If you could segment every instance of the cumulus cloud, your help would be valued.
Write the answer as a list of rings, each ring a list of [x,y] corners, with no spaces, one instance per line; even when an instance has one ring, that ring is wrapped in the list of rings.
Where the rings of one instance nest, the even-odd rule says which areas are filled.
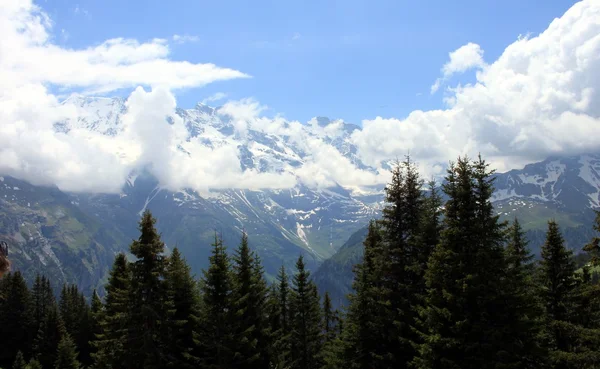
[[[164,39],[145,41],[117,38],[83,49],[69,49],[55,45],[51,20],[43,11],[28,1],[11,0],[0,3],[0,106],[0,172],[40,184],[55,184],[67,191],[118,192],[130,172],[142,168],[151,172],[168,189],[193,188],[202,192],[224,188],[287,188],[300,184],[320,188],[340,185],[347,187],[381,184],[387,181],[387,163],[408,153],[417,160],[426,176],[442,174],[447,161],[466,154],[473,156],[480,152],[501,171],[553,154],[572,154],[600,150],[600,109],[598,88],[600,81],[600,3],[592,1],[579,2],[537,36],[520,37],[505,49],[498,59],[486,65],[480,45],[468,44],[450,53],[436,89],[457,73],[476,68],[476,82],[447,88],[445,109],[411,112],[405,118],[381,117],[365,120],[361,130],[352,130],[342,121],[324,123],[316,118],[304,124],[279,116],[266,117],[268,107],[253,99],[226,102],[215,113],[233,126],[234,134],[229,135],[207,125],[200,135],[192,137],[182,118],[176,114],[175,89],[201,86],[219,80],[248,77],[243,72],[211,65],[170,60],[169,41]],[[74,101],[61,101],[54,92],[109,92],[123,88],[132,88],[118,134],[107,136],[73,123],[69,131],[55,132],[55,122],[77,122],[82,110]],[[259,158],[279,160],[271,173],[242,165],[241,149],[243,145]],[[255,132],[261,132],[271,146],[253,140]],[[218,93],[204,100],[208,103],[224,99],[226,95]]]
[[[596,1],[584,1],[574,5],[561,17],[554,20],[545,31],[535,37],[520,37],[505,49],[501,56],[491,64],[484,66],[479,46],[474,45],[459,54],[457,50],[443,69],[444,73],[455,73],[474,67],[483,67],[477,74],[475,83],[451,88],[447,110],[415,111],[403,119],[379,117],[364,121],[364,130],[353,134],[353,140],[359,148],[360,155],[368,162],[375,164],[390,157],[406,154],[408,149],[418,159],[431,163],[443,163],[459,154],[475,155],[479,152],[493,161],[498,170],[510,169],[524,162],[541,159],[549,155],[573,154],[599,151],[600,141],[592,139],[600,136],[600,97],[598,89],[600,77],[600,4]]]
[[[458,73],[462,73],[474,68],[482,68],[486,65],[483,59],[483,54],[484,52],[478,44],[472,43],[471,42],[462,46],[454,51],[449,53],[449,60],[442,68],[442,77],[437,79],[431,87],[431,94],[435,93],[439,88],[442,83],[453,75]]]

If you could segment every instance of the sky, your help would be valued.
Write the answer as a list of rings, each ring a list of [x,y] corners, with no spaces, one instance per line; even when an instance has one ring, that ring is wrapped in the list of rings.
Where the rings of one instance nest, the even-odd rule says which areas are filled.
[[[359,1],[294,2],[117,1],[1,0],[0,11],[0,173],[40,184],[52,184],[69,191],[118,192],[132,171],[148,167],[164,186],[207,190],[222,188],[289,188],[301,184],[323,188],[340,183],[347,187],[386,183],[386,162],[409,152],[427,176],[443,173],[444,166],[457,156],[482,154],[500,172],[551,156],[600,152],[600,0],[586,0],[575,3],[559,1],[539,3],[522,1],[484,2],[449,2]],[[301,167],[265,173],[241,168],[239,145],[253,145],[247,138],[248,130],[289,137],[308,154]],[[128,111],[122,118],[120,133],[112,138],[83,128],[57,133],[53,123],[80,118],[81,110],[65,98],[74,92],[89,96],[125,97]],[[206,147],[199,138],[190,137],[181,118],[165,124],[165,116],[175,116],[176,107],[191,107],[201,100],[233,119],[235,131],[220,147]],[[361,169],[322,138],[310,134],[314,116],[327,116],[362,126],[345,139],[356,148],[356,157],[373,170]],[[333,136],[344,133],[339,122],[327,128]]]
[[[539,1],[525,0],[491,1],[407,1],[401,0],[287,1],[194,1],[49,0],[38,2],[53,20],[58,44],[68,48],[81,48],[119,37],[148,41],[154,38],[171,38],[175,35],[183,36],[171,46],[171,59],[202,63],[210,63],[242,71],[253,78],[215,83],[202,88],[176,92],[178,105],[187,108],[217,93],[223,93],[232,99],[253,97],[269,107],[267,114],[281,113],[290,119],[306,121],[315,116],[326,116],[358,124],[364,119],[380,116],[404,117],[416,109],[426,110],[443,107],[444,85],[435,96],[430,94],[430,86],[439,76],[441,66],[448,60],[448,53],[470,42],[478,44],[485,50],[484,59],[493,62],[519,35],[540,34],[553,19],[562,15],[574,2],[561,0],[547,1],[541,7]],[[471,72],[448,80],[448,87],[460,82],[472,82],[475,74]]]

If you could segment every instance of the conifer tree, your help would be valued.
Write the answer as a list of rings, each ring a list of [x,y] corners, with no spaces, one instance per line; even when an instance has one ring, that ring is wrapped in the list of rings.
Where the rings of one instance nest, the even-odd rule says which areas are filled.
[[[539,293],[535,278],[535,272],[534,255],[530,252],[525,234],[517,218],[515,218],[508,231],[508,242],[505,250],[506,258],[506,281],[504,285],[508,308],[504,326],[507,336],[511,338],[506,341],[507,361],[515,368],[534,368],[541,367],[545,360],[547,354],[540,342],[542,307],[538,297]]]
[[[290,306],[291,316],[291,367],[294,369],[315,369],[321,366],[320,360],[322,345],[322,333],[321,312],[318,294],[316,287],[310,277],[310,273],[305,268],[305,264],[301,255],[296,264],[297,271],[294,277]]]
[[[131,279],[129,264],[124,254],[121,253],[116,256],[110,272],[108,282],[105,288],[106,294],[104,311],[99,314],[102,317],[100,321],[100,332],[96,337],[94,344],[95,354],[93,355],[95,368],[122,368],[125,361],[125,349],[127,334],[129,311],[129,294]]]
[[[41,324],[36,338],[34,344],[34,353],[43,368],[51,368],[55,365],[57,356],[58,344],[67,333],[57,307],[56,303],[47,308],[46,314]]]
[[[212,254],[209,260],[209,269],[204,271],[201,283],[202,299],[201,324],[201,348],[203,365],[205,368],[224,369],[232,368],[232,363],[234,352],[234,328],[231,324],[234,318],[232,296],[233,283],[229,257],[221,239],[215,235]]]
[[[56,369],[79,369],[81,366],[77,358],[78,355],[76,351],[76,347],[74,342],[71,338],[69,334],[65,334],[62,338],[58,345],[56,357],[56,361],[54,367]]]
[[[386,328],[383,312],[387,307],[380,302],[382,267],[382,261],[385,257],[382,241],[381,230],[376,222],[370,221],[368,232],[364,242],[364,254],[362,263],[356,266],[353,287],[354,292],[349,297],[350,302],[343,332],[343,357],[344,367],[360,369],[385,368],[383,360],[385,348],[379,344],[383,340],[386,333]]]
[[[467,158],[461,158],[449,168],[444,189],[449,198],[445,207],[444,227],[439,244],[430,257],[426,274],[427,294],[420,318],[422,323],[422,343],[419,347],[419,356],[413,360],[416,368],[458,368],[465,369],[494,368],[504,361],[503,343],[507,338],[502,329],[507,308],[502,289],[495,284],[503,280],[505,270],[503,246],[504,242],[504,226],[494,214],[491,199],[493,188],[492,172],[488,171],[486,163],[480,159],[472,163]]]
[[[266,285],[262,273],[262,268],[249,248],[247,234],[243,233],[240,245],[236,251],[233,260],[233,306],[236,324],[235,339],[236,343],[235,366],[239,368],[267,367],[269,362],[265,345],[268,339],[267,324],[264,313],[266,306]]]
[[[27,366],[25,360],[21,351],[18,351],[15,357],[15,359],[12,365],[12,369],[26,369]]]
[[[0,282],[0,319],[0,327],[1,335],[4,339],[0,347],[0,367],[9,367],[15,359],[18,352],[29,349],[32,342],[31,327],[33,323],[30,295],[25,281],[20,271],[5,275]]]
[[[277,277],[277,283],[271,287],[269,295],[269,316],[271,332],[271,339],[272,345],[271,350],[271,363],[274,368],[287,368],[290,360],[290,327],[289,298],[290,290],[288,277],[284,266],[282,265],[279,270]]]
[[[168,367],[179,368],[193,368],[197,365],[199,358],[195,356],[198,337],[199,311],[199,298],[196,283],[191,274],[190,268],[179,252],[178,248],[174,248],[172,253],[168,260],[167,273],[167,283],[169,307],[169,337],[167,341],[169,343],[168,352]]]
[[[594,267],[600,265],[600,236],[597,235],[592,238],[591,242],[584,247],[584,251],[590,256],[591,263]],[[600,232],[600,211],[596,211],[596,217],[593,226],[593,228],[597,233]]]
[[[65,284],[62,289],[59,304],[59,311],[65,325],[66,330],[73,340],[79,352],[78,360],[85,365],[91,364],[90,349],[89,343],[92,338],[91,333],[91,323],[90,310],[85,298],[76,285],[70,285]]]
[[[423,182],[414,163],[407,157],[404,162],[396,164],[392,171],[392,179],[386,188],[386,202],[381,221],[387,257],[383,264],[383,288],[381,292],[381,301],[386,307],[384,318],[388,327],[388,337],[382,337],[381,345],[383,354],[382,359],[388,366],[399,368],[406,368],[415,355],[414,342],[417,338],[414,332],[414,325],[417,314],[417,307],[420,303],[418,296],[423,289],[422,266],[422,246],[420,240],[420,233],[425,201],[422,189]]]
[[[540,282],[542,289],[542,297],[545,307],[545,337],[550,353],[549,357],[553,368],[594,368],[600,359],[600,354],[597,350],[600,340],[596,332],[592,329],[586,328],[577,323],[582,323],[578,302],[581,292],[580,282],[575,275],[575,266],[572,256],[572,251],[567,249],[564,244],[564,240],[556,222],[550,220],[545,243],[542,247],[541,257]]]
[[[104,306],[95,288],[92,293],[91,303],[90,310],[90,343],[89,341],[90,349],[90,358],[93,360],[97,351],[99,337],[101,337],[103,333],[102,324],[105,318],[104,311]]]
[[[32,291],[33,315],[34,323],[32,329],[34,338],[36,336],[40,326],[45,318],[47,312],[55,303],[55,298],[49,280],[44,276],[37,274],[34,282]]]
[[[324,296],[323,307],[323,325],[324,343],[326,344],[332,341],[336,338],[336,318],[335,313],[332,308],[331,300],[328,292],[326,291]]]
[[[139,223],[140,237],[130,245],[130,251],[137,259],[131,266],[130,311],[127,344],[127,365],[129,369],[142,368],[147,369],[164,367],[165,363],[166,330],[167,313],[166,304],[167,294],[165,280],[165,272],[164,245],[155,227],[156,220],[147,209]]]

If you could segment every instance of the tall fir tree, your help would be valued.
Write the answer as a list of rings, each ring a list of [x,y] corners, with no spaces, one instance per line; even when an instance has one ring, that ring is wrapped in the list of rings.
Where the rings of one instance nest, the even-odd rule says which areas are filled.
[[[597,349],[600,340],[594,332],[580,325],[581,321],[577,309],[578,296],[581,292],[580,282],[575,274],[575,265],[572,255],[572,251],[566,248],[558,224],[553,220],[548,223],[546,239],[541,252],[542,259],[540,269],[540,275],[541,294],[545,309],[545,341],[548,347],[551,366],[556,369],[579,368],[595,368],[600,358]]]
[[[57,306],[55,302],[54,304],[47,308],[46,314],[40,325],[38,333],[33,346],[35,356],[44,368],[51,368],[55,366],[58,349],[58,344],[67,333],[62,319]]]
[[[130,245],[130,251],[138,259],[131,264],[130,311],[127,344],[127,365],[129,369],[142,368],[147,369],[164,367],[166,363],[166,344],[165,339],[167,335],[167,293],[165,279],[166,266],[164,254],[164,245],[155,227],[156,220],[149,210],[145,210],[139,223],[140,237]]]
[[[32,328],[32,335],[35,337],[45,317],[47,312],[55,303],[55,298],[49,280],[44,276],[37,274],[33,285],[32,292],[33,316],[34,322]]]
[[[536,269],[533,255],[528,248],[528,242],[519,221],[515,218],[508,231],[508,242],[505,249],[506,261],[506,281],[503,285],[506,295],[508,308],[504,328],[509,338],[506,342],[507,358],[511,368],[539,368],[543,366],[547,357],[547,353],[540,341],[541,330],[543,321],[541,319],[543,311],[535,278]]]
[[[231,324],[234,320],[232,295],[233,287],[232,274],[229,257],[221,239],[215,235],[215,240],[213,244],[212,254],[209,260],[209,269],[204,271],[201,283],[202,299],[201,322],[201,347],[203,367],[209,369],[228,369],[233,367],[234,345],[234,328]]]
[[[265,346],[268,340],[267,323],[264,313],[266,306],[266,285],[264,281],[260,265],[256,265],[256,257],[249,247],[247,235],[244,231],[239,247],[238,247],[233,258],[233,307],[236,325],[236,338],[235,367],[240,368],[267,367],[270,359],[265,355],[268,350]]]
[[[78,356],[75,343],[69,334],[65,334],[62,338],[58,345],[56,357],[56,361],[54,367],[56,369],[80,369],[81,366],[77,358]]]
[[[272,286],[270,290],[268,303],[269,309],[269,317],[271,336],[271,348],[270,352],[271,362],[271,366],[276,369],[281,369],[289,367],[290,353],[290,324],[289,303],[290,289],[288,276],[283,265],[279,269],[276,279],[277,283]]]
[[[129,315],[129,295],[131,280],[130,266],[125,255],[121,253],[116,256],[111,269],[106,287],[106,294],[104,310],[99,316],[101,317],[99,329],[101,333],[97,333],[93,346],[95,351],[93,355],[95,369],[121,368],[125,369],[125,362],[127,331]]]
[[[92,339],[90,309],[83,295],[78,289],[77,285],[69,285],[65,284],[62,289],[59,304],[59,311],[64,322],[67,333],[70,335],[78,349],[79,355],[78,360],[86,366],[91,364],[91,358],[90,353],[91,349],[89,343]]]
[[[316,287],[310,276],[310,272],[305,269],[304,259],[301,255],[296,264],[297,271],[294,277],[290,304],[291,320],[291,369],[315,369],[321,366],[320,360],[323,340],[322,333],[322,320],[318,294]]]
[[[507,306],[502,290],[497,284],[504,279],[505,268],[503,247],[504,241],[504,225],[493,212],[491,197],[493,190],[492,174],[483,160],[472,162],[466,158],[461,158],[449,168],[444,189],[449,198],[445,205],[444,224],[440,242],[430,257],[426,274],[427,294],[424,305],[420,312],[422,342],[419,346],[419,356],[414,359],[415,368],[449,368],[474,369],[499,367],[506,359],[503,345],[506,338],[502,328]]]
[[[349,297],[349,305],[343,333],[343,359],[344,367],[356,369],[377,369],[387,367],[384,360],[385,352],[385,347],[379,344],[385,337],[387,327],[385,321],[383,311],[388,308],[385,303],[380,300],[381,282],[383,273],[382,262],[386,257],[384,251],[381,230],[377,222],[371,221],[369,225],[368,232],[364,242],[364,253],[362,263],[356,266],[354,272],[353,293]]]
[[[596,266],[600,265],[600,236],[597,234],[600,233],[600,211],[596,211],[596,215],[593,226],[594,231],[596,231],[596,235],[592,239],[584,248],[584,250],[590,257],[591,265]]]
[[[91,303],[90,308],[90,343],[89,341],[90,349],[90,359],[95,362],[95,355],[97,354],[98,342],[99,338],[103,335],[102,323],[105,318],[105,313],[104,306],[100,297],[95,288],[92,293]]]
[[[196,283],[191,274],[190,268],[180,253],[178,248],[174,248],[168,261],[167,272],[167,290],[169,306],[168,322],[169,326],[168,349],[168,363],[167,367],[184,369],[196,367],[200,359],[195,356],[197,349],[198,342],[199,316],[199,297]]]
[[[425,201],[422,188],[424,184],[415,165],[408,156],[402,163],[397,163],[392,170],[392,179],[386,188],[386,205],[383,212],[381,221],[387,257],[382,264],[383,268],[383,286],[381,301],[386,307],[384,314],[384,318],[388,327],[388,334],[380,343],[382,350],[382,359],[387,366],[398,368],[407,368],[415,355],[414,342],[417,338],[413,328],[417,314],[417,307],[420,302],[418,298],[423,282],[422,275],[422,246],[420,240],[420,233]]]
[[[0,367],[8,367],[12,364],[16,357],[18,352],[23,351],[30,354],[29,349],[32,342],[31,328],[34,322],[32,314],[30,294],[26,283],[21,273],[18,271],[5,275],[0,281],[0,318],[1,335],[5,338],[0,346]]]

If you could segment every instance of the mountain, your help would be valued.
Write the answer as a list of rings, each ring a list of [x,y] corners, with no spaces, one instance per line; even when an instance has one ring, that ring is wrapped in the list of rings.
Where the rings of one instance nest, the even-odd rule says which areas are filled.
[[[376,215],[381,203],[381,186],[357,190],[336,185],[325,188],[310,187],[299,182],[295,187],[283,190],[216,190],[207,195],[188,188],[173,191],[162,185],[149,171],[142,168],[132,173],[119,193],[65,193],[58,189],[29,185],[5,175],[7,187],[0,214],[10,226],[0,229],[0,236],[11,242],[16,268],[33,270],[37,264],[45,273],[62,276],[54,280],[76,282],[88,290],[99,285],[114,254],[127,249],[132,239],[138,237],[137,222],[144,209],[150,209],[158,220],[157,226],[168,247],[178,246],[188,260],[194,273],[199,274],[207,264],[210,247],[216,233],[220,233],[231,250],[237,245],[242,231],[248,232],[251,246],[258,251],[269,277],[273,277],[282,263],[291,269],[299,254],[305,254],[308,267],[313,269],[336,252],[346,239]],[[267,133],[262,129],[249,126],[242,136],[235,126],[236,120],[217,109],[199,103],[192,109],[177,109],[176,114],[183,122],[188,132],[187,140],[194,139],[211,148],[232,145],[237,148],[241,168],[265,172],[286,172],[293,175],[310,157],[303,141],[289,135]],[[125,126],[123,119],[128,110],[126,101],[118,98],[88,97],[75,95],[62,102],[76,107],[77,118],[54,123],[56,132],[68,133],[72,130],[86,130],[109,137],[124,135]],[[361,168],[372,170],[361,162],[349,137],[357,126],[320,117],[300,127],[299,134],[309,138],[319,138]],[[39,200],[28,205],[28,197],[21,198],[16,194],[35,193]],[[167,117],[165,124],[169,124],[173,117]],[[29,192],[12,188],[29,188]]]
[[[594,235],[592,224],[595,217],[595,211],[600,207],[600,155],[588,155],[549,158],[543,161],[527,165],[522,169],[495,175],[495,193],[493,197],[494,206],[501,219],[510,221],[517,216],[526,231],[531,250],[537,255],[544,242],[548,219],[557,219],[568,246],[578,252]],[[366,235],[366,227],[359,230],[329,259],[324,262],[313,275],[321,291],[329,291],[333,303],[339,306],[347,303],[347,294],[351,292],[353,276],[353,266],[361,261],[363,249],[362,241]]]

